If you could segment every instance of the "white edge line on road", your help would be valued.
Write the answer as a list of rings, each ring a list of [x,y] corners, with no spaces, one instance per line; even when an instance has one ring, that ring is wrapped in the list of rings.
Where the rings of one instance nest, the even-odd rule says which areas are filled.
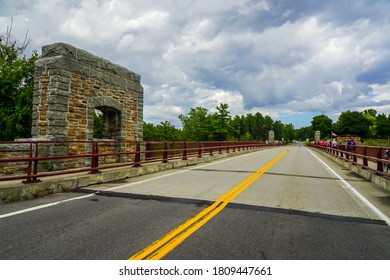
[[[12,216],[21,214],[37,210],[53,206],[63,203],[76,200],[82,199],[90,197],[95,196],[95,194],[90,194],[86,195],[73,198],[62,200],[55,202],[41,205],[21,210],[0,215],[0,219],[6,218]]]
[[[203,167],[231,160],[241,157],[249,155],[254,153],[245,154],[210,163],[200,166],[167,174],[139,181],[111,188],[106,189],[105,191],[110,191],[119,189],[146,182],[159,179],[173,175],[189,171],[194,169],[203,168]],[[62,200],[56,202],[45,204],[16,211],[0,215],[0,219],[1,219],[17,215],[26,213],[45,208],[54,206],[63,203],[95,196],[98,191],[95,193],[86,195],[78,197]],[[255,153],[265,151],[260,149],[259,151],[253,152]]]
[[[362,202],[371,210],[382,220],[388,225],[390,226],[390,218],[387,216],[376,207],[368,200],[362,195],[351,185],[343,178],[330,167],[322,160],[310,150],[311,149],[305,148],[328,170],[328,171],[338,179],[338,181],[342,187],[346,190],[348,194],[357,198]]]

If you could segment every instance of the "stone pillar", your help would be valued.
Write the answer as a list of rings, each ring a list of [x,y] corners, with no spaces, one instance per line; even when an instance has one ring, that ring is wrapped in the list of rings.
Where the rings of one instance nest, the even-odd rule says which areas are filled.
[[[274,143],[274,131],[270,130],[268,134],[268,141],[270,144]]]
[[[314,139],[315,143],[316,143],[320,142],[321,138],[321,135],[320,131],[315,131]]]

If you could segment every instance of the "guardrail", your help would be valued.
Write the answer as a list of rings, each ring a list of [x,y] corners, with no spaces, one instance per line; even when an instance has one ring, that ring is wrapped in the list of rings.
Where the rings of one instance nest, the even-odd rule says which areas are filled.
[[[354,165],[360,166],[361,168],[373,171],[374,172],[379,175],[390,177],[390,161],[385,158],[385,151],[390,149],[386,147],[360,146],[355,146],[354,151],[352,152],[348,151],[346,145],[339,145],[335,147],[318,145],[316,144],[310,144],[309,146],[323,151],[327,153],[335,156],[346,161],[350,162]]]
[[[86,172],[93,174],[99,173],[103,170],[127,166],[132,167],[137,167],[143,164],[159,162],[165,163],[176,159],[186,160],[192,157],[202,157],[206,155],[220,154],[243,150],[256,149],[266,146],[273,146],[262,142],[151,142],[102,140],[80,141],[46,141],[39,140],[33,141],[0,142],[0,171],[3,170],[0,177],[0,181],[23,180],[23,183],[35,183],[40,181],[43,177]],[[11,152],[5,152],[17,146],[17,156],[13,156]],[[59,152],[59,155],[55,154],[56,148]]]

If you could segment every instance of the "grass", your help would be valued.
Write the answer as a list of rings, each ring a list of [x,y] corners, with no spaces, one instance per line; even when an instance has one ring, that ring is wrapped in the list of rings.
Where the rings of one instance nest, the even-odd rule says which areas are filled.
[[[390,140],[382,139],[364,139],[362,142],[363,145],[368,146],[375,146],[390,147]]]

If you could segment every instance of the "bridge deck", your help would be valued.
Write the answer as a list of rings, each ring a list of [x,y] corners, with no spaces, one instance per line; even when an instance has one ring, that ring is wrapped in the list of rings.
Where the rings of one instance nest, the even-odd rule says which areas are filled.
[[[90,187],[82,190],[89,193],[66,193],[29,201],[2,205],[0,217],[0,255],[5,259],[124,259],[128,258],[201,259],[390,259],[390,232],[389,221],[390,211],[389,192],[366,180],[321,154],[315,154],[303,147],[279,147],[199,165],[187,167]],[[159,244],[156,248],[150,244]]]

